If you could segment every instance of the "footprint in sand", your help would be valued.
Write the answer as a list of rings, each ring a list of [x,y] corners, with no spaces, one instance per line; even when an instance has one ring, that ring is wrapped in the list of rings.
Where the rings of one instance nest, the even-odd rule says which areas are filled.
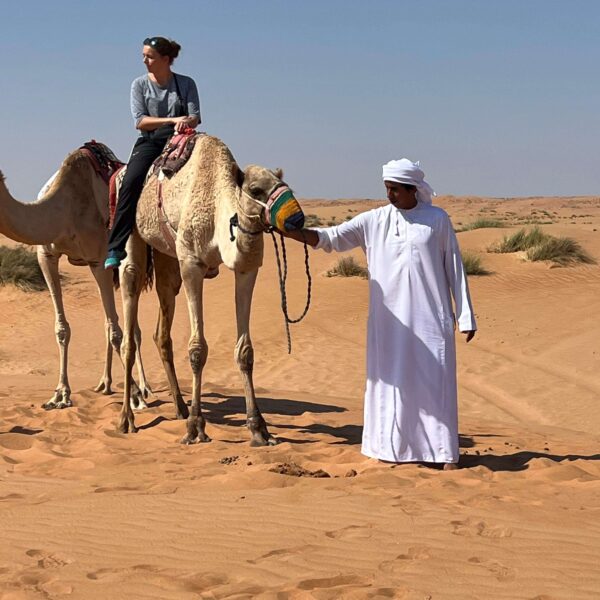
[[[309,579],[298,582],[298,588],[302,590],[308,590],[327,589],[342,586],[367,584],[368,582],[363,578],[353,575],[339,575],[334,577]],[[342,590],[340,590],[340,598]]]
[[[430,552],[428,547],[424,545],[416,545],[408,548],[407,552],[399,555],[395,559],[381,562],[379,566],[380,570],[389,574],[394,574],[399,571],[403,571],[416,561],[425,560],[431,557]]]
[[[332,539],[351,540],[364,540],[372,538],[372,525],[360,526],[351,525],[338,530],[326,531],[324,535]]]
[[[476,557],[470,557],[467,562],[475,565],[483,567],[492,573],[499,582],[507,582],[512,581],[516,578],[515,570],[508,567],[496,561],[483,559]]]
[[[256,564],[261,561],[276,557],[283,559],[307,552],[309,553],[315,549],[315,546],[307,545],[303,545],[294,547],[277,549],[268,552],[254,559],[250,559],[245,562],[252,564]]]
[[[62,567],[72,563],[72,559],[56,554],[47,553],[37,549],[31,549],[26,551],[26,555],[37,560],[38,567],[45,569],[49,569]]]
[[[498,527],[491,527],[484,521],[478,521],[474,519],[468,518],[462,521],[457,520],[449,522],[454,527],[452,532],[454,535],[465,536],[477,536],[493,538],[497,538],[512,537],[512,531],[510,528]]]

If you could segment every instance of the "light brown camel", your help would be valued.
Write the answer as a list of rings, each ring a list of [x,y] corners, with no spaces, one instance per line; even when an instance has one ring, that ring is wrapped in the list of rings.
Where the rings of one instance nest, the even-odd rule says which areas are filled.
[[[112,393],[112,357],[113,347],[119,356],[122,339],[122,331],[118,323],[113,287],[112,272],[103,270],[103,262],[107,251],[108,187],[101,177],[97,175],[87,155],[81,150],[76,150],[67,156],[46,193],[37,202],[19,202],[11,196],[5,184],[4,177],[0,172],[0,233],[18,242],[37,246],[37,256],[55,308],[55,332],[60,354],[59,380],[53,397],[42,406],[47,409],[71,407],[71,391],[67,374],[68,350],[71,332],[64,310],[58,264],[60,256],[64,254],[73,265],[88,265],[97,283],[106,319],[106,351],[104,371],[99,383],[94,389],[107,395]],[[137,364],[141,390],[133,382],[133,400],[137,409],[145,407],[144,399],[150,392],[138,352]],[[136,331],[136,337],[140,338],[139,327]]]
[[[129,255],[121,272],[124,318],[123,358],[125,367],[125,393],[118,430],[125,433],[136,431],[130,399],[131,372],[135,347],[134,333],[142,276],[145,271],[145,243],[154,249],[156,288],[160,303],[159,321],[155,337],[168,377],[172,395],[178,415],[187,415],[187,408],[181,396],[174,370],[170,331],[173,318],[176,296],[182,281],[187,297],[191,331],[188,349],[193,376],[191,411],[187,421],[187,433],[181,443],[209,442],[201,405],[201,380],[208,353],[203,324],[203,285],[206,272],[222,263],[235,272],[235,295],[237,330],[237,342],[234,354],[242,376],[246,400],[247,420],[252,445],[275,444],[257,405],[252,377],[254,357],[249,328],[252,295],[258,271],[263,259],[263,227],[261,207],[253,198],[264,203],[275,188],[281,185],[281,171],[274,172],[262,167],[251,165],[242,173],[225,143],[214,137],[201,135],[188,162],[172,179],[162,181],[163,214],[157,203],[157,178],[153,175],[144,188],[138,204],[136,221],[137,231],[132,235]],[[234,230],[235,240],[231,239],[230,220],[237,213],[240,227]]]

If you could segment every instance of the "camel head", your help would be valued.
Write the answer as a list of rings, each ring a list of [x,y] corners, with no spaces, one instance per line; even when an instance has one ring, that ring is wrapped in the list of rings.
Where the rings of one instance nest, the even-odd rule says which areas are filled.
[[[267,224],[280,230],[288,230],[301,229],[304,224],[304,215],[300,206],[294,196],[293,192],[282,179],[284,173],[280,168],[273,171],[257,165],[250,165],[242,172],[238,173],[238,182],[246,196],[253,200],[264,208],[264,218]]]

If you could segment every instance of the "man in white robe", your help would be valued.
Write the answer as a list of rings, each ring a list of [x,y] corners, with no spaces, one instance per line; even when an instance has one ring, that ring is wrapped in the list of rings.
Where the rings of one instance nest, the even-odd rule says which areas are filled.
[[[287,236],[327,251],[345,251],[360,246],[366,254],[369,274],[369,307],[367,351],[367,378],[365,396],[362,453],[370,457],[393,462],[417,462],[440,463],[446,468],[454,468],[459,459],[456,366],[454,330],[456,326],[471,340],[475,333],[476,325],[460,251],[449,217],[444,210],[431,204],[433,191],[425,181],[420,165],[405,159],[384,164],[383,177],[390,204],[361,214],[338,226],[300,232],[286,232]]]

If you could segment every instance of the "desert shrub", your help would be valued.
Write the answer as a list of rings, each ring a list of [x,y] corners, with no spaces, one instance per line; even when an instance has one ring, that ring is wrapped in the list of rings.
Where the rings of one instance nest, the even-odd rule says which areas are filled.
[[[305,219],[304,226],[308,228],[314,227],[318,227],[322,226],[323,223],[321,219],[315,214],[305,214]]]
[[[591,264],[595,264],[596,261],[583,249],[579,243],[571,238],[549,236],[539,244],[528,249],[527,252],[527,258],[532,261],[551,261],[558,265],[562,266],[575,263]]]
[[[465,271],[468,275],[487,275],[491,273],[483,266],[481,257],[477,254],[470,252],[466,251],[462,253],[462,258]]]
[[[0,246],[0,285],[12,284],[26,291],[40,291],[47,287],[35,253],[23,247],[18,247],[12,248],[5,246]]]
[[[368,278],[368,270],[364,267],[356,262],[356,260],[351,256],[347,256],[339,259],[335,266],[327,272],[327,277],[332,277],[336,276],[341,277],[359,277],[364,279]]]
[[[538,245],[550,237],[539,229],[537,226],[528,231],[524,228],[509,236],[505,236],[499,244],[489,249],[492,251],[500,253],[509,253],[521,251],[525,251],[534,246]]]
[[[483,228],[501,228],[506,226],[503,221],[496,219],[480,218],[470,223],[465,225],[459,229],[457,229],[457,232],[461,232],[466,231]]]

